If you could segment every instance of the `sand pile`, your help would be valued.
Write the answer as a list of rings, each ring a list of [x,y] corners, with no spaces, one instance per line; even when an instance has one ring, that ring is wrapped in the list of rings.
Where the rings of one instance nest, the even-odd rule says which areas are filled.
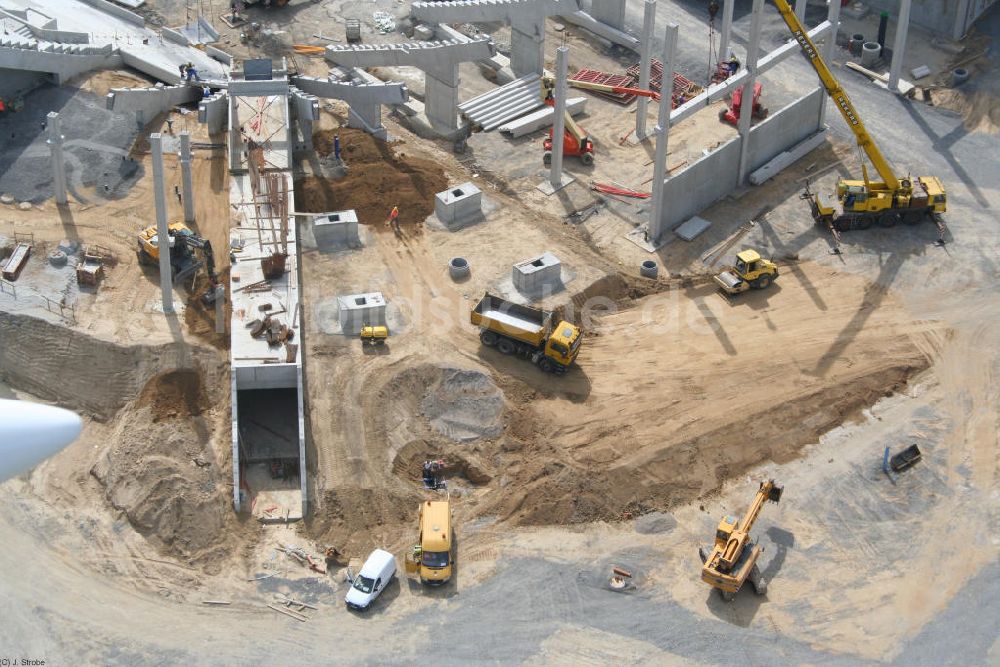
[[[932,100],[934,105],[955,111],[962,116],[965,129],[972,131],[978,131],[990,134],[995,134],[1000,131],[1000,91],[986,88],[975,89],[970,86],[970,90],[962,89],[940,89],[932,91]]]
[[[343,158],[348,167],[347,177],[336,180],[308,177],[295,183],[296,210],[307,212],[321,212],[354,209],[361,224],[383,224],[394,205],[400,207],[400,222],[405,225],[421,222],[434,211],[434,195],[448,187],[448,180],[440,165],[432,161],[410,155],[359,130],[343,129],[338,131],[341,142]],[[314,134],[314,142],[319,154],[332,153],[334,131],[324,131]]]
[[[217,430],[213,423],[201,415],[209,406],[200,376],[191,370],[162,374],[151,379],[132,408],[122,412],[108,445],[90,471],[105,488],[106,498],[115,509],[124,512],[132,526],[163,553],[188,563],[205,567],[210,571],[232,552],[236,540],[229,526],[234,522],[227,485],[219,482],[227,477],[217,465],[210,445]],[[226,429],[219,429],[221,437],[227,434]]]

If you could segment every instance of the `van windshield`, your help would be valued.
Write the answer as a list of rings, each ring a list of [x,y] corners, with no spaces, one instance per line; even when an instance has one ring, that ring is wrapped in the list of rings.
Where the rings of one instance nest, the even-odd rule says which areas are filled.
[[[374,585],[374,580],[370,578],[358,575],[353,582],[353,587],[364,593],[371,593]]]
[[[432,552],[424,551],[422,554],[422,559],[421,561],[423,566],[434,568],[442,568],[447,566],[449,562],[449,552]]]

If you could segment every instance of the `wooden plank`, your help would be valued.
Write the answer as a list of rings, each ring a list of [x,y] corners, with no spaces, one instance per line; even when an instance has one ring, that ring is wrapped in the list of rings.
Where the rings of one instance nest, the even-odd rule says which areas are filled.
[[[305,615],[290,610],[282,607],[278,607],[271,604],[267,604],[268,607],[274,610],[284,614],[302,622],[309,620]]]

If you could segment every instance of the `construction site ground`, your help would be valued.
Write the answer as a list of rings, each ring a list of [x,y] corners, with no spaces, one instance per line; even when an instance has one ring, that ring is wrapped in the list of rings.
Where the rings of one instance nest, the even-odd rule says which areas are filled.
[[[700,214],[714,225],[692,244],[673,238],[651,256],[624,237],[647,218],[645,204],[612,200],[581,225],[564,216],[593,201],[589,180],[614,181],[648,191],[652,143],[618,143],[635,121],[629,110],[592,97],[581,123],[595,133],[599,154],[593,170],[565,161],[576,182],[549,198],[534,188],[548,176],[541,163],[541,132],[514,142],[495,133],[473,135],[466,154],[414,135],[394,117],[386,117],[391,144],[345,127],[346,107],[323,102],[314,155],[303,155],[295,170],[298,210],[358,210],[362,248],[332,252],[317,245],[307,224],[299,227],[310,516],[302,523],[269,526],[233,513],[228,336],[183,285],[176,288],[177,316],[160,313],[157,269],[137,264],[134,235],[154,220],[148,148],[141,139],[128,151],[138,168],[110,200],[0,207],[0,247],[19,233],[33,232],[35,249],[14,296],[0,293],[0,395],[53,402],[83,413],[86,427],[79,441],[29,474],[0,486],[0,646],[26,658],[93,663],[260,662],[504,664],[994,664],[1000,662],[1000,542],[989,529],[999,518],[1000,302],[994,297],[999,243],[991,210],[1000,205],[994,127],[981,111],[997,80],[996,54],[980,62],[969,99],[949,98],[954,111],[896,97],[834,65],[882,148],[897,167],[941,176],[949,191],[946,246],[932,224],[848,233],[839,256],[798,197],[807,180],[818,191],[860,171],[850,134],[830,110],[831,141],[761,187],[741,189]],[[401,558],[416,539],[421,463],[437,456],[447,460],[458,538],[456,581],[436,590],[400,575],[365,616],[345,610],[343,571],[314,572],[278,548],[339,549],[348,560],[384,546]],[[480,345],[468,311],[485,292],[511,294],[510,265],[549,250],[562,260],[565,288],[543,300],[587,332],[577,366],[560,378]],[[768,596],[744,592],[728,604],[699,579],[698,547],[709,543],[721,515],[740,513],[767,476],[786,488],[780,504],[766,507],[757,525]],[[758,221],[739,243],[777,261],[781,276],[771,289],[726,299],[716,291],[702,256],[753,217]],[[196,229],[218,248],[228,248],[229,208],[225,151],[200,147],[194,161]],[[385,347],[366,346],[338,330],[336,297],[374,291],[387,296],[390,337]],[[70,269],[49,267],[45,255],[66,238],[108,247],[114,257],[98,290],[77,288]],[[669,166],[695,158],[736,132],[718,121],[718,103],[672,130]],[[433,217],[433,193],[466,180],[483,189],[485,219],[451,232]],[[809,67],[796,56],[765,78],[772,111],[813,85]],[[703,67],[694,2],[678,2],[684,68]],[[572,65],[624,68],[570,26],[554,31],[569,35]],[[900,476],[882,473],[883,451],[916,443],[924,460]],[[171,220],[181,217],[177,155],[170,148],[165,159]],[[199,145],[217,143],[190,114],[174,112],[172,133],[188,128]],[[307,603],[305,623],[272,610],[283,595]],[[463,99],[489,88],[475,68],[463,69]],[[621,593],[607,587],[612,565],[632,571],[632,587]],[[455,283],[446,268],[453,256],[468,259],[472,277]],[[331,6],[292,3],[301,27]],[[343,145],[346,175],[328,160],[334,132]],[[639,277],[639,262],[653,257],[661,267],[656,281]],[[979,27],[981,41],[1000,30],[996,8]],[[104,76],[121,85],[123,71],[80,82],[99,96]],[[395,204],[401,207],[401,235],[384,224]],[[771,11],[764,30],[778,41],[782,28]],[[737,13],[737,42],[748,32],[749,15]],[[151,3],[173,21],[184,8]],[[143,132],[170,131],[158,117]],[[561,36],[546,41],[549,62]]]

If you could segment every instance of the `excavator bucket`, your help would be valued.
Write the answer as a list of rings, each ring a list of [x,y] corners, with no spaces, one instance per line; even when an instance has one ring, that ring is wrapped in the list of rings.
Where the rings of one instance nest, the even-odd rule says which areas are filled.
[[[768,499],[773,502],[778,503],[780,499],[783,492],[783,487],[773,486],[770,490],[768,494]]]

